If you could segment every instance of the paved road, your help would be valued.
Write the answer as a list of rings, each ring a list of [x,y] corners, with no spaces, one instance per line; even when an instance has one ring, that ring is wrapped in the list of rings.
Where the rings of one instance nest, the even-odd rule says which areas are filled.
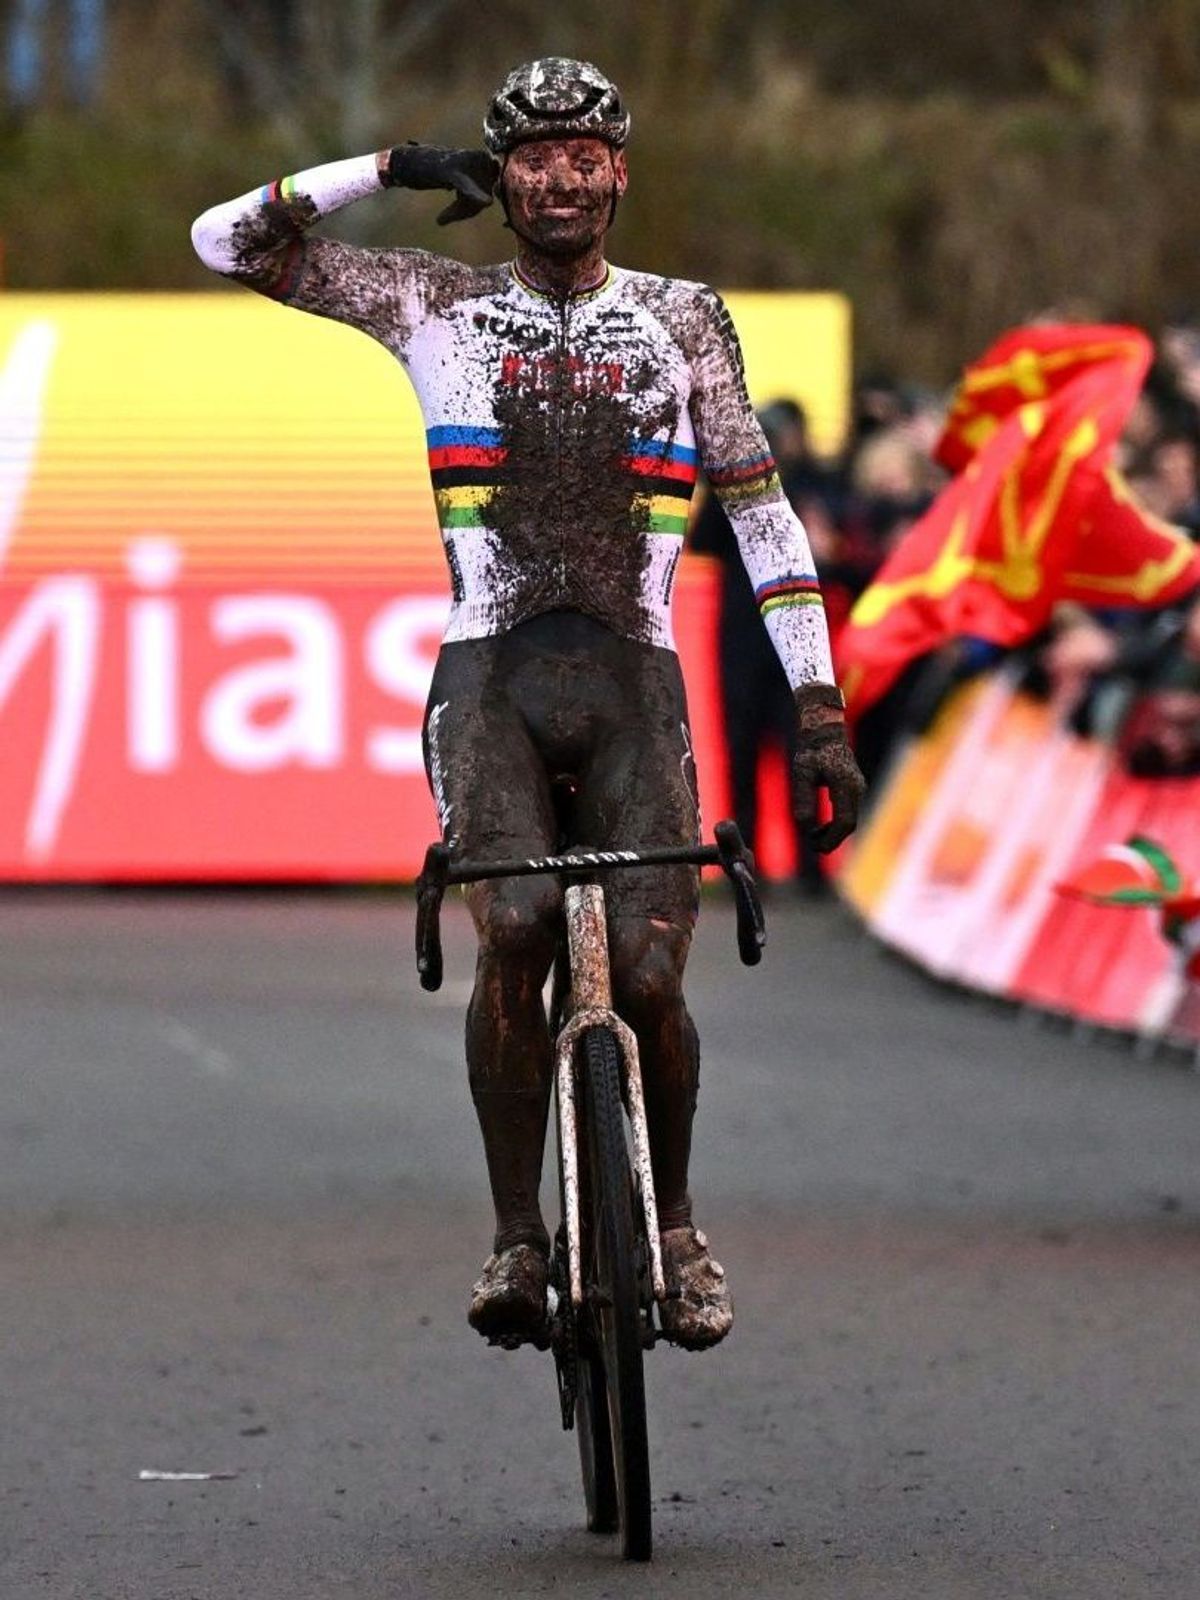
[[[29,894],[0,895],[0,1594],[7,1600],[396,1600],[400,1597],[805,1595],[824,1600],[1195,1597],[1200,1560],[1196,1507],[1200,1477],[1200,1079],[1174,1064],[1024,1026],[1006,1012],[945,994],[872,948],[838,911],[776,906],[767,965],[752,975],[734,968],[728,908],[706,909],[691,987],[706,1052],[694,1189],[738,1294],[739,1324],[727,1346],[700,1358],[660,1349],[649,1359],[659,1555],[647,1573],[581,1531],[573,1443],[558,1431],[547,1360],[486,1350],[464,1324],[463,1297],[487,1245],[487,1209],[459,1045],[469,950],[461,913],[449,917],[447,990],[421,997],[409,968],[411,908],[395,897]],[[142,1468],[232,1472],[227,1481],[139,1483]]]

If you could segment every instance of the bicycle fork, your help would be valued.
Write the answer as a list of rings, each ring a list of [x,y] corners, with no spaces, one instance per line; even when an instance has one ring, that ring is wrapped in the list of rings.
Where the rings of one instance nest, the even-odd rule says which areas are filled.
[[[570,1295],[573,1308],[581,1309],[584,1299],[581,1238],[575,1068],[576,1044],[584,1031],[597,1025],[609,1029],[616,1038],[624,1060],[627,1108],[632,1134],[634,1160],[649,1249],[651,1285],[655,1300],[662,1301],[666,1296],[648,1130],[636,1036],[613,1011],[603,890],[595,883],[568,886],[564,899],[572,981],[573,1013],[557,1038],[556,1071],[560,1143],[562,1154]]]

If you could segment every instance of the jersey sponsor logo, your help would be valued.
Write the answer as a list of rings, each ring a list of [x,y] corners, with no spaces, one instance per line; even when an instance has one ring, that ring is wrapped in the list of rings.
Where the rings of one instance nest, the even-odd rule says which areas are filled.
[[[554,341],[555,333],[551,328],[540,328],[532,324],[496,314],[479,311],[474,314],[472,321],[476,329],[496,339],[518,344],[527,352],[550,347]]]
[[[621,362],[589,360],[577,355],[530,355],[524,351],[512,350],[502,355],[500,380],[502,387],[549,398],[565,391],[575,397],[618,394],[624,389],[624,366]]]

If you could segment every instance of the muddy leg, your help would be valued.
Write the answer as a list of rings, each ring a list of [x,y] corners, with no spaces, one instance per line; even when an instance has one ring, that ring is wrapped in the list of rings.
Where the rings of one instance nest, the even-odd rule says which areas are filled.
[[[560,915],[558,886],[542,883],[527,886],[517,883],[499,890],[485,883],[471,890],[470,901],[480,941],[474,990],[467,1015],[466,1044],[470,1087],[483,1137],[496,1218],[496,1252],[520,1242],[549,1245],[538,1199],[552,1072],[552,1050],[541,992],[552,962]]]
[[[691,1199],[687,1186],[692,1124],[697,1100],[699,1055],[696,1031],[683,999],[682,980],[691,934],[662,920],[616,919],[610,922],[610,948],[615,1008],[637,1035],[644,1088],[660,1228],[664,1230],[685,1225],[691,1221]]]

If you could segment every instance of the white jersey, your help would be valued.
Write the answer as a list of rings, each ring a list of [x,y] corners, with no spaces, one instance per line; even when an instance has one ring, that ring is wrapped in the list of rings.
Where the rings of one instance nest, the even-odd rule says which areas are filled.
[[[489,637],[548,610],[577,609],[634,640],[671,648],[670,602],[694,482],[702,469],[728,513],[769,631],[793,685],[833,681],[827,630],[808,540],[780,485],[771,455],[747,395],[736,332],[717,293],[698,284],[609,267],[597,286],[561,299],[539,291],[511,264],[477,268],[414,249],[365,249],[307,235],[312,221],[380,187],[374,157],[361,157],[300,174],[206,212],[192,230],[197,250],[208,265],[290,305],[345,322],[371,335],[396,355],[414,386],[425,422],[431,475],[453,589],[447,641]]]

